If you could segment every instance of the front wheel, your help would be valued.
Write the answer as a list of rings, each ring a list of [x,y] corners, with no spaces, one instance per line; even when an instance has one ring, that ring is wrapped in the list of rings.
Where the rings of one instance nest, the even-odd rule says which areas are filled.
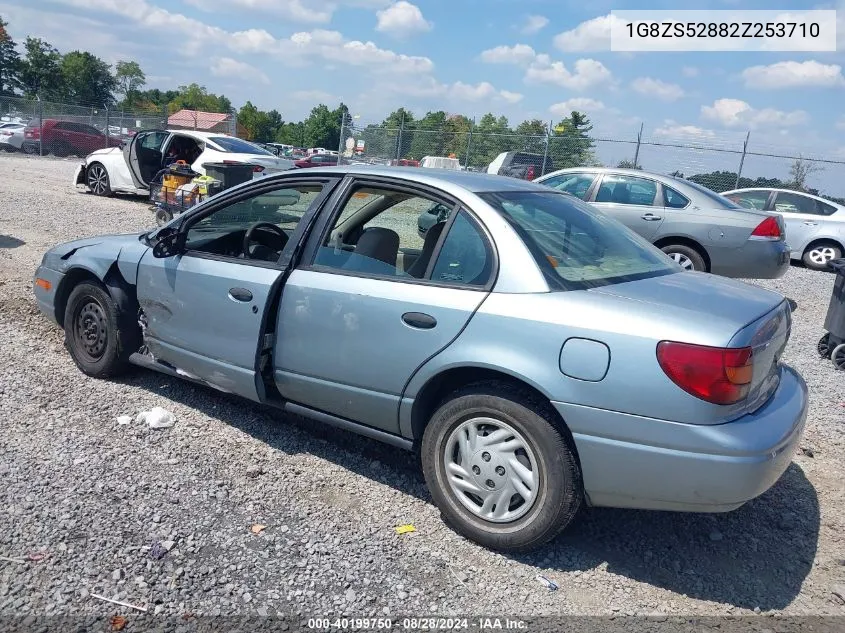
[[[688,246],[680,244],[668,245],[661,248],[662,251],[685,270],[706,272],[707,269],[705,260],[699,252]]]
[[[548,407],[506,384],[492,382],[473,385],[455,393],[434,413],[423,435],[421,453],[424,475],[432,496],[446,523],[462,535],[486,547],[504,551],[525,551],[541,545],[555,537],[572,521],[580,507],[583,496],[580,468],[566,439],[556,424]]]
[[[106,197],[112,195],[109,176],[105,166],[100,163],[93,163],[87,168],[86,177],[87,186],[94,195]]]
[[[139,346],[139,342],[126,319],[122,319],[119,307],[103,286],[94,282],[82,282],[75,287],[69,296],[64,318],[65,344],[72,358],[80,370],[90,376],[100,378],[110,377],[124,372],[129,367],[128,358]]]
[[[831,261],[842,257],[842,251],[837,245],[830,243],[820,243],[807,248],[802,257],[803,263],[810,269],[823,271],[829,270],[828,263]]]

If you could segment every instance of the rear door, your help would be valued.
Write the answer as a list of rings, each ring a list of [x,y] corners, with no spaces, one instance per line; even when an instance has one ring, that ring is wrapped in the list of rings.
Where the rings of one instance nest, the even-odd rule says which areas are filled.
[[[663,220],[663,203],[658,198],[658,182],[649,178],[620,174],[604,173],[601,177],[599,185],[593,196],[593,205],[603,212],[618,220],[648,240],[652,240],[657,233]]]
[[[773,194],[772,210],[783,217],[786,228],[786,240],[792,251],[803,251],[820,230],[820,221],[823,217],[819,212],[818,206],[815,200],[797,193],[778,191]]]
[[[388,179],[352,179],[322,228],[311,236],[302,263],[288,278],[282,298],[275,355],[277,387],[286,400],[398,434],[398,409],[403,389],[416,370],[428,359],[455,339],[489,292],[495,269],[494,253],[486,234],[471,214],[442,192]],[[418,216],[437,202],[453,210],[445,221],[428,229],[423,240],[417,233]],[[410,266],[404,266],[399,254],[413,249],[419,253]]]

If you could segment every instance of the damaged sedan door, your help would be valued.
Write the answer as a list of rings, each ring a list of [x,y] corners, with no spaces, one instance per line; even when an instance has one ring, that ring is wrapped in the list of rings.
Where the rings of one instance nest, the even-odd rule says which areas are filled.
[[[258,370],[267,323],[276,324],[267,312],[273,309],[293,251],[309,224],[311,217],[331,188],[331,179],[299,179],[261,182],[223,194],[218,202],[211,200],[182,220],[177,219],[159,231],[154,248],[147,251],[139,263],[137,289],[145,347],[151,361],[163,364],[189,378],[202,381],[218,389],[257,401],[264,401],[264,391]]]

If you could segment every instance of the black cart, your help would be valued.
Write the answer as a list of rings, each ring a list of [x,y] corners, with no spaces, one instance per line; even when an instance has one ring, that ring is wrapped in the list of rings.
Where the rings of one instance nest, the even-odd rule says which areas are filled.
[[[252,180],[257,166],[252,164],[240,163],[211,162],[202,164],[206,174],[222,183],[221,189],[225,190],[247,181]]]
[[[831,359],[836,369],[845,370],[845,258],[829,261],[829,266],[836,272],[836,278],[824,326],[827,332],[820,340],[818,344],[818,352],[824,358]]]

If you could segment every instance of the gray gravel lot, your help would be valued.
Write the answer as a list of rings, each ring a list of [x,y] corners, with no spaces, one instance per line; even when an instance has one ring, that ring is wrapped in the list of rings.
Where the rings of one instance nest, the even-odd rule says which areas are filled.
[[[803,448],[781,481],[770,491],[737,511],[719,516],[593,509],[556,542],[528,556],[502,556],[463,540],[443,525],[412,457],[368,440],[295,419],[167,377],[142,371],[116,382],[96,381],[79,373],[63,348],[61,332],[39,315],[31,291],[32,274],[46,248],[74,237],[151,228],[154,219],[142,200],[97,198],[76,192],[69,184],[76,161],[0,156],[0,498],[0,555],[25,562],[0,561],[0,615],[133,613],[92,598],[93,593],[148,607],[150,613],[356,615],[451,613],[544,614],[748,614],[755,610],[793,614],[845,614],[845,602],[834,594],[845,582],[845,375],[815,355],[834,276],[793,267],[782,280],[760,283],[796,299],[799,305],[786,358],[809,382],[812,405]],[[140,425],[118,426],[116,419],[158,405],[173,411],[179,419],[173,428],[154,431]],[[560,590],[551,593],[534,578],[539,572],[559,583]],[[395,526],[414,523],[417,533],[398,536]],[[170,549],[155,559],[156,542]],[[258,535],[250,530],[254,523],[268,526]]]

